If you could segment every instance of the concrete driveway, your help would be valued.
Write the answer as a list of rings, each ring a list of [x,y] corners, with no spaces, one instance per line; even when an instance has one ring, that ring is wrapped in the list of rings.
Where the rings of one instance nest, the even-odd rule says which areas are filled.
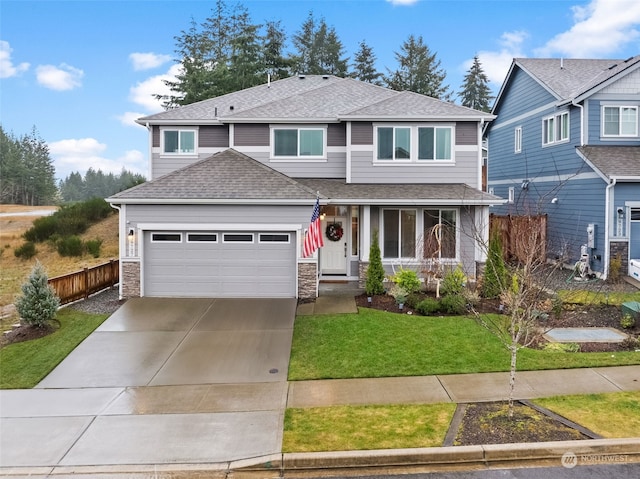
[[[37,468],[44,471],[55,468],[86,466],[149,465],[185,463],[216,463],[268,456],[280,452],[283,418],[287,392],[287,374],[296,305],[296,299],[212,299],[136,298],[128,301],[82,343],[33,390],[0,390],[2,425],[0,447],[1,468]],[[47,443],[47,448],[28,447],[34,443]]]

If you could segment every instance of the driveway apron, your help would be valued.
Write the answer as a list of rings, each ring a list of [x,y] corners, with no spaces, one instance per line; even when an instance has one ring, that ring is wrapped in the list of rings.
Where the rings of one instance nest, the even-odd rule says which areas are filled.
[[[296,299],[216,299],[136,298],[128,301],[82,343],[33,390],[0,390],[0,411],[3,426],[0,436],[0,464],[3,468],[134,465],[191,463],[214,463],[253,458],[279,453],[281,449],[283,418],[287,392],[287,375],[296,305]],[[47,437],[47,448],[32,448],[27,444],[41,437]]]

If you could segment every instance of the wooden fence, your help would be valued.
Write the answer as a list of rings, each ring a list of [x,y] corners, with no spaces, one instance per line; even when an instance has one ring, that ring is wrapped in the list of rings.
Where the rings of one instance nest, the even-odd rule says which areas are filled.
[[[490,234],[498,234],[501,240],[505,259],[509,259],[526,262],[528,258],[541,262],[546,261],[547,225],[547,215],[517,216],[508,215],[501,216],[490,214]],[[532,252],[536,255],[530,258]]]
[[[119,282],[119,260],[112,260],[103,264],[65,275],[49,279],[48,282],[53,288],[60,299],[61,304],[66,304],[80,299],[87,298],[89,295],[115,285]]]

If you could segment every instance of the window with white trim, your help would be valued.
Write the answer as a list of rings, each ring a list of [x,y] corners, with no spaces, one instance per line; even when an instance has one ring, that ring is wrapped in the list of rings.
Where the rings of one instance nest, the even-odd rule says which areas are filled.
[[[187,233],[187,243],[216,243],[218,240],[216,233]]]
[[[290,235],[287,233],[259,233],[259,243],[290,243]]]
[[[326,133],[324,128],[272,128],[272,154],[273,158],[287,159],[296,158],[307,158],[324,159],[326,148]]]
[[[383,249],[382,254],[384,258],[392,259],[403,258],[415,258],[416,254],[416,210],[410,209],[385,209],[383,212],[383,233],[382,237]]]
[[[178,243],[182,242],[182,233],[151,233],[151,242],[154,243],[158,242],[173,243]]]
[[[162,132],[162,151],[164,154],[187,155],[195,154],[197,139],[196,130],[192,129],[164,129]]]
[[[543,137],[543,145],[547,145],[569,141],[569,112],[563,112],[543,119],[543,125],[542,129]]]
[[[453,157],[454,129],[450,126],[422,126],[418,125],[402,126],[391,126],[381,125],[376,127],[375,137],[376,141],[376,160],[381,162],[394,161],[402,162],[443,161],[451,161]]]
[[[603,106],[602,113],[602,132],[603,136],[614,137],[634,137],[638,136],[638,106]]]
[[[514,131],[514,152],[519,154],[522,150],[522,127],[516,127]]]
[[[254,243],[254,235],[251,233],[223,233],[223,243]]]
[[[423,248],[423,255],[424,259],[436,259],[440,260],[457,258],[458,238],[457,225],[457,210],[453,209],[425,209],[423,216],[424,232],[423,239],[424,243]]]

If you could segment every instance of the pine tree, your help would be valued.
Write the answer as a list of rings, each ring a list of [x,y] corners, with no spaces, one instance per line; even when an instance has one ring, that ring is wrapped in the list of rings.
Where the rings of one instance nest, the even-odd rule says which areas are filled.
[[[482,280],[481,295],[486,298],[497,298],[507,288],[508,273],[503,256],[502,244],[499,235],[492,234],[489,241],[485,271]]]
[[[378,231],[374,229],[369,256],[369,265],[367,269],[366,276],[365,292],[369,296],[381,294],[385,292],[383,281],[385,276],[385,272],[382,263],[379,242]]]
[[[37,261],[29,276],[27,282],[22,285],[22,295],[18,297],[15,303],[16,309],[22,321],[29,325],[42,328],[46,326],[49,321],[55,317],[57,309],[60,305],[60,301],[53,289],[48,283],[48,277],[42,265]]]
[[[458,94],[461,99],[461,103],[463,106],[486,112],[490,112],[490,103],[494,98],[488,85],[489,80],[483,70],[480,62],[478,56],[474,56],[473,63],[464,78],[462,89]]]
[[[293,36],[293,44],[296,49],[293,59],[294,70],[298,73],[311,75],[330,74],[343,77],[347,75],[348,63],[348,58],[343,57],[344,48],[334,28],[328,26],[323,18],[318,23],[310,11],[308,18],[303,24],[300,31]]]
[[[447,74],[440,67],[441,62],[436,59],[436,54],[431,52],[421,36],[417,37],[411,34],[401,47],[400,52],[395,52],[395,57],[398,63],[398,68],[394,71],[387,69],[389,75],[383,78],[389,88],[399,91],[411,91],[443,100],[449,100],[450,96],[449,87],[443,84]]]
[[[353,70],[351,76],[358,80],[378,85],[381,85],[381,80],[382,74],[377,71],[375,66],[376,58],[372,48],[368,46],[364,40],[359,43],[359,49],[354,58]]]
[[[273,21],[266,23],[262,49],[263,53],[262,61],[265,69],[273,81],[291,76],[291,60],[286,58],[283,53],[286,39],[286,35],[280,25],[280,21]]]

